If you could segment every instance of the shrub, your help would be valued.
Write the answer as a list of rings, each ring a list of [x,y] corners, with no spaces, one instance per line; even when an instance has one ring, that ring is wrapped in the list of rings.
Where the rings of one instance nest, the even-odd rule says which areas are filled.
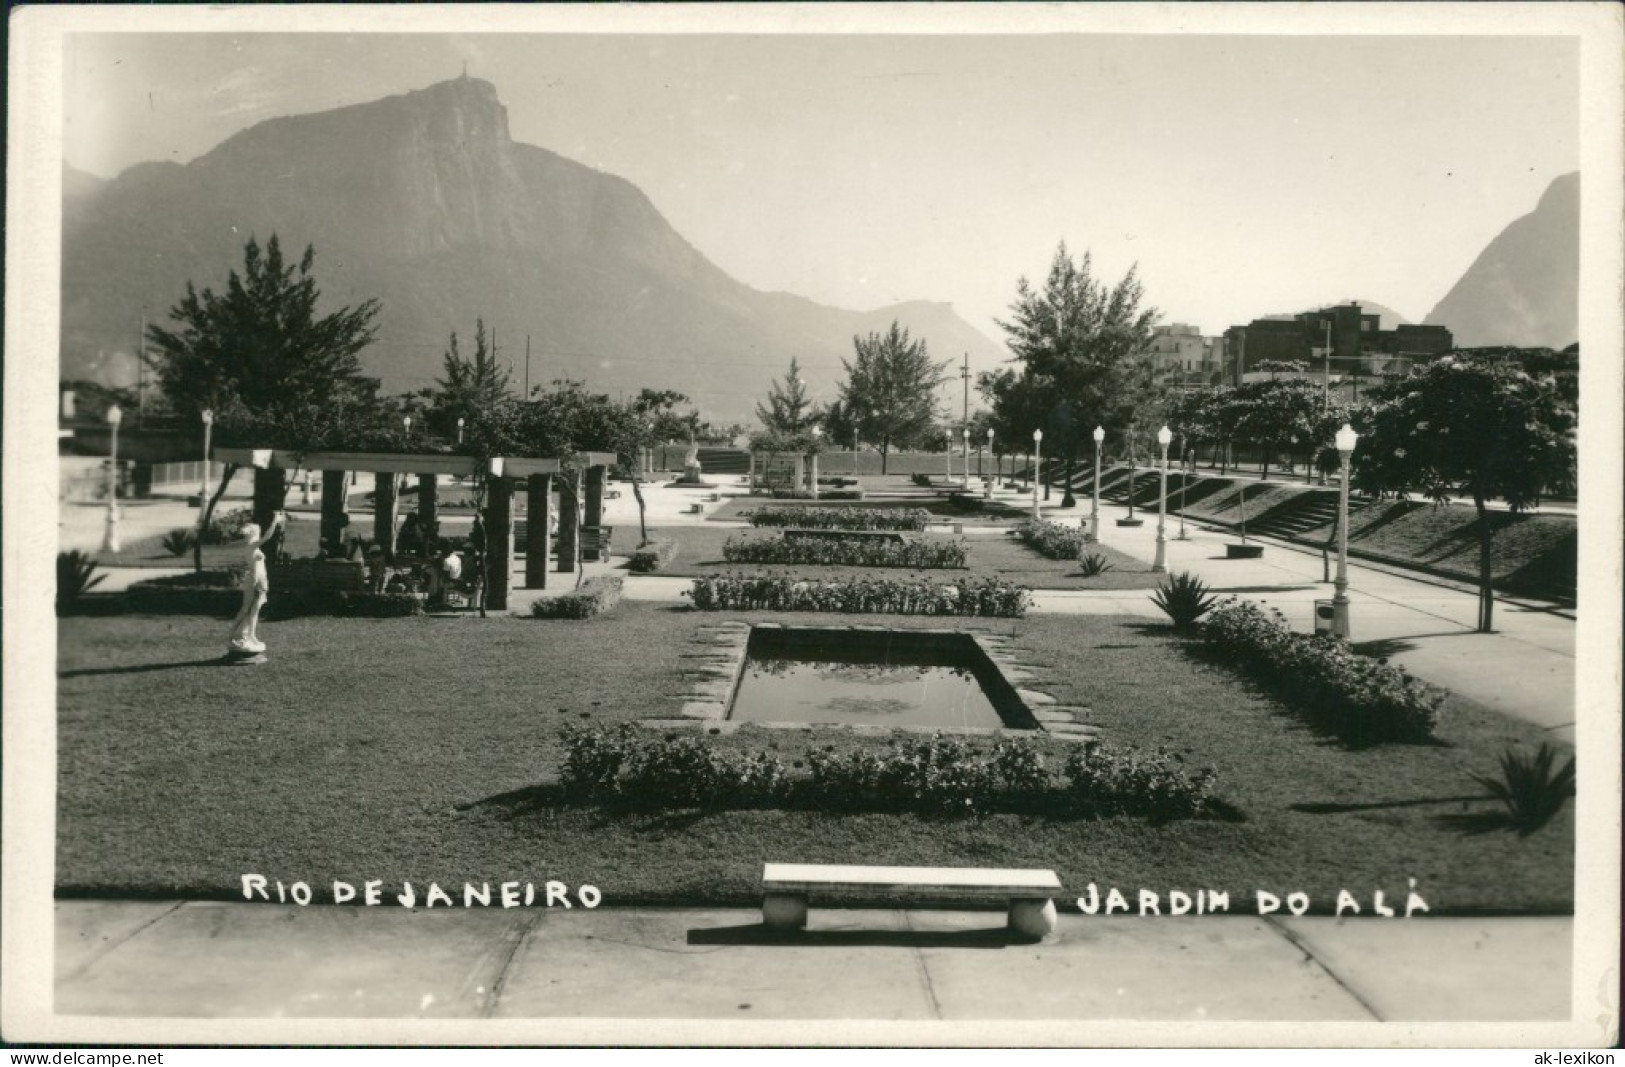
[[[835,612],[861,614],[909,614],[1016,618],[1024,615],[1031,602],[1031,590],[999,579],[966,576],[949,579],[919,577],[899,578],[847,578],[809,579],[791,575],[722,574],[694,579],[693,587],[685,593],[699,610],[758,610]]]
[[[637,738],[637,729],[624,722],[612,731],[598,727],[588,728],[566,725],[561,732],[560,741],[565,753],[561,766],[560,783],[566,797],[573,799],[588,799],[613,792],[621,769],[626,763]]]
[[[984,500],[979,496],[968,493],[961,492],[951,494],[948,499],[949,505],[956,510],[970,512],[979,512],[984,510]]]
[[[238,568],[233,570],[214,570],[148,579],[132,583],[125,592],[126,610],[131,612],[157,614],[197,614],[228,618],[240,610],[242,599],[240,586],[242,570]]]
[[[602,576],[588,579],[577,589],[558,597],[541,599],[534,602],[532,608],[532,617],[540,619],[584,619],[611,610],[620,599],[623,587],[623,579],[612,576]]]
[[[915,472],[910,475],[911,482],[914,486],[928,488],[932,487],[932,481],[929,475],[919,472]]]
[[[1190,818],[1207,813],[1213,800],[1214,772],[1207,768],[1187,776],[1179,756],[1161,747],[1148,757],[1133,751],[1117,751],[1090,744],[1074,751],[1067,760],[1065,772],[1074,801],[1087,811],[1102,815],[1117,814],[1144,815],[1156,819]]]
[[[333,614],[342,616],[372,618],[392,618],[416,616],[424,613],[424,600],[420,597],[409,593],[340,591],[334,594],[330,602]],[[302,602],[302,606],[309,607],[313,598],[307,597]]]
[[[94,575],[97,565],[93,557],[78,550],[59,552],[56,558],[56,609],[59,614],[69,614],[77,608],[82,597],[105,579],[106,575]]]
[[[922,531],[931,517],[931,513],[922,508],[892,509],[837,507],[768,507],[757,508],[747,516],[754,526],[795,527],[815,529],[887,530]]]
[[[1086,544],[1082,528],[1067,526],[1045,520],[1027,521],[1018,526],[1016,531],[1022,542],[1050,559],[1078,560]]]
[[[1279,610],[1268,615],[1257,606],[1231,596],[1213,609],[1198,631],[1205,645],[1276,691],[1303,715],[1352,741],[1424,741],[1431,737],[1445,692],[1409,676],[1403,670],[1353,653],[1346,643],[1329,636],[1309,636],[1291,632]]]
[[[992,744],[940,735],[893,742],[883,749],[821,747],[804,752],[805,773],[792,777],[778,757],[763,751],[725,751],[708,736],[688,733],[654,736],[626,724],[614,728],[566,726],[559,737],[564,751],[559,774],[562,795],[572,802],[605,802],[648,808],[810,807],[826,811],[859,812],[881,811],[964,816],[1000,812],[1084,816],[1141,815],[1159,819],[1203,817],[1212,811],[1214,775],[1209,770],[1187,775],[1178,757],[1161,750],[1150,756],[1091,747],[1071,753],[1061,777],[1051,775],[1036,739],[1005,737]]]
[[[659,570],[675,556],[677,549],[676,542],[664,539],[658,539],[641,544],[629,557],[628,570],[633,573],[652,573]]]
[[[196,531],[190,528],[180,528],[172,530],[161,539],[161,546],[172,555],[178,557],[184,556],[191,552],[197,541]]]
[[[818,500],[864,500],[863,490],[855,488],[820,489]],[[770,494],[777,499],[789,499],[810,500],[814,499],[810,491],[798,488],[773,488]]]
[[[1164,580],[1151,595],[1151,600],[1171,618],[1175,632],[1188,633],[1193,631],[1197,621],[1211,610],[1217,602],[1217,598],[1209,592],[1209,588],[1198,576],[1190,572],[1179,572]]]
[[[966,560],[966,545],[963,541],[919,540],[900,543],[860,539],[826,538],[730,538],[723,546],[724,560],[737,563],[832,565],[929,569],[964,568]]]
[[[1083,577],[1094,577],[1114,568],[1103,554],[1096,552],[1084,552],[1079,558],[1080,572]]]
[[[252,521],[252,510],[245,508],[214,514],[202,536],[204,544],[222,544],[241,539],[244,527]]]
[[[1523,837],[1533,833],[1555,817],[1575,791],[1576,765],[1573,755],[1561,769],[1553,771],[1557,751],[1544,741],[1533,757],[1525,757],[1511,748],[1500,757],[1501,779],[1476,774],[1472,777],[1483,786],[1507,808],[1507,823]]]

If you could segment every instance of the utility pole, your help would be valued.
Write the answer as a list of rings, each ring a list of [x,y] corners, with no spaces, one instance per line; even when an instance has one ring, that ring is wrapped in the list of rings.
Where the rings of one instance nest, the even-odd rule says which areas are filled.
[[[144,310],[140,322],[140,329],[136,351],[138,379],[137,388],[138,397],[137,420],[138,428],[144,425],[145,376],[144,372],[145,364],[144,358],[146,317]]]
[[[968,390],[970,375],[968,364],[968,351],[964,355],[964,361],[961,373],[964,397],[963,404],[962,427],[968,431]]]
[[[1331,365],[1332,347],[1332,318],[1327,318],[1325,322],[1325,376],[1323,410],[1328,412],[1330,408]]]

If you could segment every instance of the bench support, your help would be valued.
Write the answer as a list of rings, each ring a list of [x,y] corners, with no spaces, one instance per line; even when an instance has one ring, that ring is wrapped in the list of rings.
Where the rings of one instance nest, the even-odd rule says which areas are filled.
[[[808,907],[807,895],[801,894],[769,893],[765,895],[762,909],[764,925],[770,928],[784,930],[797,930],[805,928],[807,923]]]
[[[1008,926],[1012,933],[1037,942],[1053,934],[1057,926],[1057,913],[1053,900],[1041,900],[1027,899],[1010,901],[1008,915]]]

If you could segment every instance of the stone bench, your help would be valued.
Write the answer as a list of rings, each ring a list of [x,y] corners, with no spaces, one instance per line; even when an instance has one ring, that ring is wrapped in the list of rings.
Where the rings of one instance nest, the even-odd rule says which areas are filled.
[[[881,892],[934,901],[945,897],[1004,901],[1007,906],[1007,926],[1016,936],[1036,941],[1056,931],[1055,899],[1063,890],[1054,870],[1026,869],[946,868],[765,863],[763,875],[763,922],[768,927],[781,930],[801,929],[806,926],[809,895],[845,892]]]
[[[830,540],[866,540],[888,542],[902,544],[906,541],[903,531],[887,530],[852,530],[833,528],[784,528],[781,535],[787,540],[821,539]]]

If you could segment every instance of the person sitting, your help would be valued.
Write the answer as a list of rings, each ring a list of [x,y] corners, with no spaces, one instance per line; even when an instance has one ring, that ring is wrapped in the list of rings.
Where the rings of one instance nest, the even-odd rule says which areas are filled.
[[[375,545],[367,550],[366,563],[367,569],[368,591],[376,594],[383,592],[387,576],[387,564],[382,549]]]
[[[462,558],[449,546],[444,549],[442,558],[429,570],[429,599],[431,603],[442,603],[446,598],[447,589],[454,586],[460,581],[462,573]]]

